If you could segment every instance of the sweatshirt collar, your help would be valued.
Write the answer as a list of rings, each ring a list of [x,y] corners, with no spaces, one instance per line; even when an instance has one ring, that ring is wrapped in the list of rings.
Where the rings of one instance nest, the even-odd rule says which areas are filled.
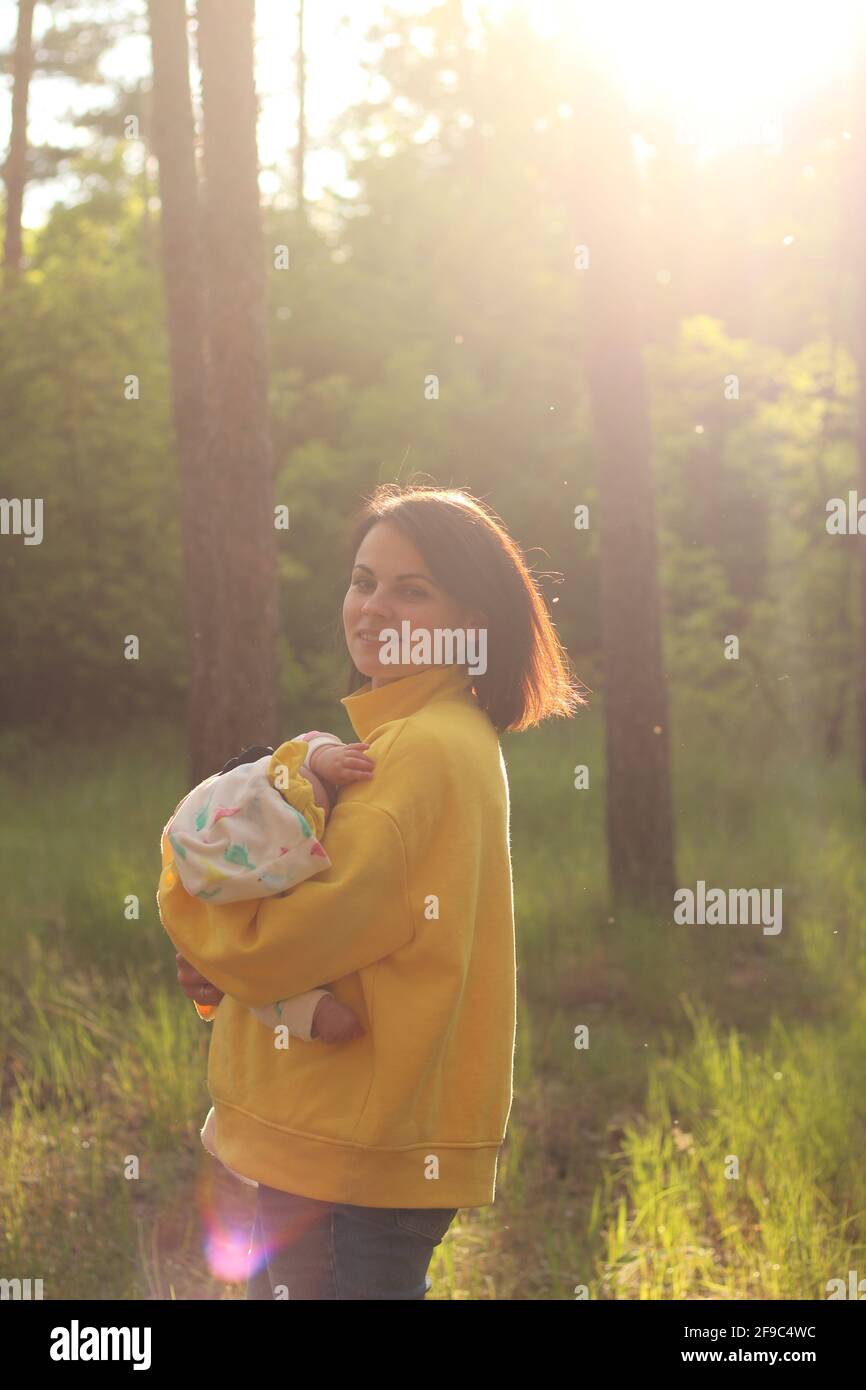
[[[472,676],[458,666],[433,666],[373,689],[369,681],[357,691],[341,700],[359,740],[364,741],[381,724],[406,717],[433,700],[453,697],[463,693],[472,685]]]

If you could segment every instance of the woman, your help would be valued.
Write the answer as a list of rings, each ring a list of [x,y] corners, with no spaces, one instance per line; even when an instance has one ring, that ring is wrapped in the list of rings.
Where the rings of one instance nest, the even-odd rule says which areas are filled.
[[[184,894],[164,838],[159,903],[162,920],[179,953],[179,979],[187,995],[203,1005],[222,1000],[214,1025],[208,1079],[216,1116],[220,1159],[259,1183],[253,1254],[263,1262],[247,1289],[247,1298],[424,1299],[430,1258],[458,1209],[494,1202],[497,1161],[511,1107],[516,1013],[516,976],[507,779],[497,733],[530,728],[549,716],[568,716],[582,703],[542,598],[514,541],[491,511],[462,490],[383,485],[361,511],[351,543],[352,573],[342,617],[353,673],[344,708],[375,769],[342,790],[323,839],[332,867],[281,897],[214,908]],[[323,981],[362,1020],[363,1036],[333,1047],[316,1040],[281,1049],[248,1010],[312,988]],[[388,630],[427,635],[432,645],[419,666],[405,648],[394,665],[384,644]],[[450,665],[442,663],[448,633],[467,633],[471,657],[453,648]]]

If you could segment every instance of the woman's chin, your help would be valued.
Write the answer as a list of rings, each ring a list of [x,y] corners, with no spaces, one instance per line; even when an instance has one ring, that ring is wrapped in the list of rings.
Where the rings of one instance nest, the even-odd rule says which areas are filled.
[[[357,669],[364,675],[368,677],[376,676],[382,673],[383,668],[376,653],[356,647],[353,653],[353,662]]]
[[[352,660],[357,670],[368,679],[377,678],[382,681],[399,679],[414,674],[424,668],[420,665],[414,664],[404,665],[382,662],[377,648],[372,649],[363,643],[354,643],[352,647]]]
[[[404,666],[382,663],[376,656],[363,652],[354,652],[353,657],[353,662],[357,670],[368,680],[376,679],[379,683],[387,683],[416,673],[423,668],[419,666]]]

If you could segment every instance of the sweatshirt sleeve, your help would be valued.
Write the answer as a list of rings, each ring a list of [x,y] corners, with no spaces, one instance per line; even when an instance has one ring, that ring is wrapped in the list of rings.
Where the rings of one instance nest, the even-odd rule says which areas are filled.
[[[280,1000],[263,1008],[252,1009],[253,1014],[267,1027],[272,1030],[279,1026],[286,1026],[289,1035],[307,1041],[312,1041],[319,1036],[313,1033],[313,1021],[316,1008],[321,998],[332,993],[326,989],[320,988],[300,995]]]
[[[173,852],[164,830],[161,843],[162,869],[156,898],[161,922],[177,950],[215,986],[251,1009],[262,1008],[277,999],[298,995],[362,969],[407,944],[415,934],[408,889],[406,850],[398,825],[388,810],[360,801],[347,801],[337,804],[323,841],[332,865],[327,871],[303,882],[283,896],[249,900],[217,906],[187,894],[173,863]]]

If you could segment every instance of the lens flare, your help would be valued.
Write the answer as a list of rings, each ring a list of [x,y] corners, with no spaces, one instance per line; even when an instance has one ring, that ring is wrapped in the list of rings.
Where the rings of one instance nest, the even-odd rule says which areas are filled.
[[[250,1233],[238,1230],[226,1229],[208,1231],[205,1236],[204,1251],[209,1271],[214,1278],[227,1283],[244,1282],[264,1265],[264,1253],[253,1252],[250,1248]]]
[[[266,1250],[254,1241],[254,1209],[249,1209],[247,1189],[236,1193],[241,1184],[232,1179],[232,1187],[217,1179],[216,1167],[208,1163],[199,1180],[199,1209],[201,1218],[203,1251],[208,1270],[212,1277],[224,1283],[245,1283],[261,1271],[266,1263]]]

